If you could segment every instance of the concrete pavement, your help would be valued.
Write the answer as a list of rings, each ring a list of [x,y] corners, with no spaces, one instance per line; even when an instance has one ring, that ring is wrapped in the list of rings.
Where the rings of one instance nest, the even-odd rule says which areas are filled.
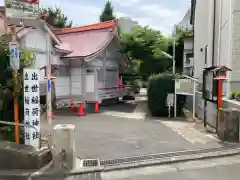
[[[165,180],[201,180],[205,179],[212,180],[234,180],[239,179],[240,160],[238,155],[233,157],[230,157],[215,159],[192,161],[181,163],[164,165],[160,166],[156,166],[140,168],[124,170],[123,171],[103,172],[101,175],[101,179],[108,180],[160,180],[158,179]]]
[[[90,114],[84,117],[76,117],[75,113],[71,116],[57,116],[53,123],[60,124],[74,124],[76,127],[76,155],[81,158],[89,158],[112,159],[130,156],[139,156],[148,154],[152,154],[187,150],[194,149],[206,148],[221,147],[219,143],[214,141],[205,143],[201,143],[197,142],[193,143],[177,133],[159,121],[138,119],[131,119],[100,114]]]
[[[54,124],[74,124],[76,127],[76,155],[82,159],[91,158],[95,158],[103,160],[134,156],[180,151],[196,149],[202,149],[218,147],[222,146],[215,138],[209,137],[205,134],[196,130],[190,122],[178,122],[160,119],[157,119],[146,117],[147,110],[146,103],[146,91],[141,90],[141,94],[136,97],[136,101],[132,101],[124,104],[118,104],[102,107],[100,113],[90,113],[83,117],[76,117],[77,112],[72,112],[68,109],[55,114]]]

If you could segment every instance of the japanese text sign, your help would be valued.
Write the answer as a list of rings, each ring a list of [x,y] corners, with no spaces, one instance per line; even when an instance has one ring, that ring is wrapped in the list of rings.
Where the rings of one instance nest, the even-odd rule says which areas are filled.
[[[36,148],[39,148],[40,138],[40,98],[39,83],[40,79],[39,70],[37,69],[29,69],[25,68],[23,76],[24,80],[24,118],[25,130],[24,134],[25,140],[25,144],[33,146]],[[34,126],[36,128],[34,128],[30,126]]]

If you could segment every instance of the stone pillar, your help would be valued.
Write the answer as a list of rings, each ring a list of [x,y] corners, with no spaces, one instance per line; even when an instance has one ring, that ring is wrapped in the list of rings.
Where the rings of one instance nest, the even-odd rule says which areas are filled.
[[[53,156],[54,166],[54,170],[59,171],[70,171],[74,169],[76,165],[75,145],[75,126],[70,124],[57,124],[53,129],[53,146],[54,144],[53,151]]]

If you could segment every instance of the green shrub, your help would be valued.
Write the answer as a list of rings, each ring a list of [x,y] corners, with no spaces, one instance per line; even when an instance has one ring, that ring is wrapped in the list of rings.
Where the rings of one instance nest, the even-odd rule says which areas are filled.
[[[141,80],[137,79],[135,79],[134,81],[133,79],[132,86],[133,92],[138,93],[140,90],[141,84]]]
[[[174,93],[174,80],[175,76],[171,74],[160,74],[156,75],[152,75],[149,79],[147,95],[148,97],[148,108],[152,116],[168,116],[168,108],[166,105],[166,101],[168,93]],[[186,97],[183,95],[177,95],[177,115],[180,115],[185,104]],[[174,113],[174,109],[172,107],[171,109],[171,115],[175,114]]]

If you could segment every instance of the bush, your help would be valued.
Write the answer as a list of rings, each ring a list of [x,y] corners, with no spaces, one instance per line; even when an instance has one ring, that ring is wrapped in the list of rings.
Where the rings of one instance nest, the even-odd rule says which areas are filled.
[[[166,101],[168,93],[174,93],[174,80],[175,76],[171,74],[157,74],[159,75],[154,75],[149,78],[148,89],[147,93],[148,99],[148,108],[150,112],[153,116],[168,116],[168,108],[166,105]],[[185,104],[186,98],[184,95],[177,95],[177,115],[181,115],[183,108]],[[174,108],[171,108],[171,115],[175,114],[174,113]]]
[[[132,84],[132,88],[134,93],[139,93],[141,85],[141,80],[137,79],[136,79],[134,80],[133,80]]]

